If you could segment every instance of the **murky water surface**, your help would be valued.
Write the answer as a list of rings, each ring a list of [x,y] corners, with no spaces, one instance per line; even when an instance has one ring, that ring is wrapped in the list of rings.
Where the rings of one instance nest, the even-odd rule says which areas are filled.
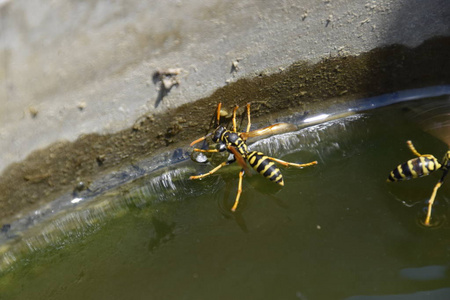
[[[286,186],[280,189],[260,175],[245,176],[240,206],[235,214],[229,212],[236,194],[239,168],[231,165],[204,180],[190,181],[188,176],[209,171],[212,166],[186,160],[142,177],[98,197],[88,205],[80,204],[48,225],[44,234],[22,240],[25,246],[16,245],[17,251],[4,252],[0,291],[0,299],[325,299],[450,299],[450,231],[448,203],[450,199],[450,183],[444,184],[438,193],[432,217],[437,226],[427,228],[421,225],[427,200],[442,172],[407,182],[387,183],[386,178],[394,167],[414,157],[406,145],[406,140],[411,139],[419,152],[434,154],[439,160],[449,148],[444,142],[425,132],[405,115],[407,104],[403,103],[305,128],[299,131],[264,139],[252,144],[251,148],[288,161],[303,162],[318,160],[318,165],[302,169],[282,169]],[[450,105],[448,97],[423,100]],[[216,154],[211,159],[213,166],[227,159]]]

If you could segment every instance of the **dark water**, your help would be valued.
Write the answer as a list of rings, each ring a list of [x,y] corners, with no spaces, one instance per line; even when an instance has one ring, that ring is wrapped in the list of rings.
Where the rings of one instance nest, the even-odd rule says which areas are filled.
[[[286,186],[280,189],[258,174],[244,178],[242,198],[237,213],[228,212],[234,202],[239,168],[228,166],[213,176],[199,181],[189,181],[188,176],[209,171],[211,166],[188,161],[173,166],[154,175],[142,178],[105,196],[85,211],[74,212],[71,217],[78,225],[58,235],[54,230],[44,236],[47,246],[40,248],[30,241],[21,259],[3,271],[0,281],[0,299],[315,299],[450,299],[450,231],[448,203],[450,198],[450,183],[444,184],[438,193],[432,219],[440,226],[428,228],[421,225],[427,200],[442,172],[407,182],[387,183],[386,178],[394,167],[414,157],[406,146],[406,140],[411,139],[419,152],[434,154],[439,160],[449,148],[444,142],[425,132],[405,117],[405,103],[303,129],[298,132],[259,141],[251,147],[287,161],[302,162],[318,160],[318,165],[302,169],[282,169]],[[212,158],[214,165],[224,160],[217,156]],[[449,102],[447,97],[432,101]]]

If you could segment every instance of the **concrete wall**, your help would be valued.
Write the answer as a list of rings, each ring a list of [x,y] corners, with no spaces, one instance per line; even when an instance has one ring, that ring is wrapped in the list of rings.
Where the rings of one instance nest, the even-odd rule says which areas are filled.
[[[75,140],[80,134],[93,132],[108,133],[132,126],[137,118],[145,114],[156,114],[209,95],[218,88],[243,77],[251,77],[257,74],[275,72],[297,61],[316,62],[325,57],[365,52],[374,48],[395,43],[416,47],[429,37],[450,34],[450,0],[395,0],[359,1],[351,0],[253,1],[249,0],[229,1],[212,0],[122,1],[89,0],[85,1],[2,0],[0,7],[0,171],[12,162],[21,160],[34,150],[60,140]],[[153,76],[155,71],[180,67],[179,85],[172,88],[163,99]],[[232,68],[233,62],[238,62],[236,69]]]

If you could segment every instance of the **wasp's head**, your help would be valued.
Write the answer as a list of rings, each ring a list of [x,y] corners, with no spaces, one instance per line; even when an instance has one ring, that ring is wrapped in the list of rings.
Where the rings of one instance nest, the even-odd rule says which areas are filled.
[[[226,128],[222,126],[218,126],[216,130],[214,131],[212,139],[215,143],[219,142],[222,135],[226,130]]]

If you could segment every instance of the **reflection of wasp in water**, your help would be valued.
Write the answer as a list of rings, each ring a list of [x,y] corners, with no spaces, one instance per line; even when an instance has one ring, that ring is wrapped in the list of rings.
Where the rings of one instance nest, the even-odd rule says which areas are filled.
[[[226,151],[230,152],[234,157],[220,164],[210,171],[204,174],[189,177],[192,179],[199,179],[210,175],[214,173],[222,167],[237,161],[242,168],[239,174],[239,181],[237,195],[233,206],[231,210],[234,212],[239,204],[239,200],[242,190],[242,179],[245,171],[249,172],[247,162],[251,165],[253,169],[268,179],[277,183],[282,186],[284,185],[283,177],[279,169],[275,164],[275,162],[287,167],[292,166],[300,168],[317,164],[317,161],[304,164],[300,164],[292,163],[271,157],[269,157],[258,151],[249,151],[246,142],[247,138],[279,133],[291,129],[293,125],[284,123],[279,123],[254,131],[250,131],[251,122],[250,121],[250,104],[247,104],[247,116],[248,120],[246,132],[237,132],[236,127],[236,113],[238,106],[234,107],[232,120],[233,126],[232,130],[228,130],[219,124],[221,112],[221,103],[218,104],[216,115],[217,128],[212,132],[203,137],[196,140],[191,143],[192,146],[201,141],[205,140],[208,136],[212,135],[213,142],[218,143],[217,148],[206,150],[195,148],[194,151],[199,152],[221,152]]]
[[[413,159],[412,159],[396,167],[390,174],[387,180],[391,182],[406,180],[426,176],[439,169],[443,171],[443,174],[438,182],[435,186],[428,202],[427,216],[423,224],[427,226],[431,226],[430,223],[433,204],[438,190],[441,186],[450,168],[450,150],[446,152],[441,162],[439,162],[437,158],[430,154],[420,154],[415,148],[411,141],[407,141],[407,144],[412,153],[418,157]],[[414,115],[415,118],[420,117],[416,122],[426,131],[446,142],[450,148],[450,127],[449,114],[442,110],[450,108],[445,103],[444,106],[439,106],[431,108],[427,106],[419,107],[419,114]]]

